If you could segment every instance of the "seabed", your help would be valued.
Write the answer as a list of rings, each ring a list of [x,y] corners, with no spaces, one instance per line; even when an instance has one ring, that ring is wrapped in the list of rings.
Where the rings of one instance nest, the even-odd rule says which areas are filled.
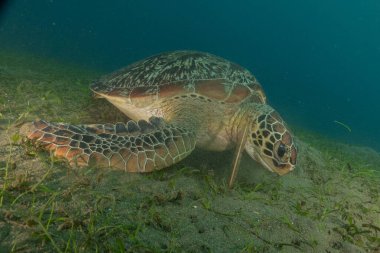
[[[51,121],[78,123],[98,123],[124,121],[125,117],[105,101],[93,99],[87,85],[104,73],[27,54],[21,54],[0,51],[0,252],[332,252],[380,252],[380,154],[369,148],[342,144],[293,125],[299,148],[299,162],[295,171],[285,176],[279,177],[269,172],[245,155],[234,188],[230,190],[227,185],[233,152],[215,153],[198,150],[184,161],[168,169],[144,175],[90,168],[84,169],[71,169],[63,162],[54,160],[48,153],[39,151],[22,143],[18,131],[21,123],[41,118]]]

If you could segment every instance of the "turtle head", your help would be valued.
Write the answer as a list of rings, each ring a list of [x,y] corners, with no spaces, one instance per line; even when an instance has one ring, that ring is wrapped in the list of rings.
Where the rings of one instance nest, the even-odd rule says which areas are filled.
[[[248,133],[247,140],[245,147],[248,154],[255,160],[271,171],[283,175],[293,170],[296,164],[297,152],[292,136],[279,114],[273,109],[267,105],[262,105],[264,110],[257,110],[259,111],[265,111],[254,119]]]

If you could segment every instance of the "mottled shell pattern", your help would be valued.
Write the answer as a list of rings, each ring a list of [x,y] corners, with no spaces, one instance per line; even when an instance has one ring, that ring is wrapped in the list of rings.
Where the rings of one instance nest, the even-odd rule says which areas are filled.
[[[234,63],[208,53],[193,51],[175,51],[153,56],[135,63],[104,77],[91,85],[91,89],[96,93],[109,96],[128,97],[131,104],[138,98],[144,97],[145,98],[150,97],[152,103],[158,99],[185,93],[197,93],[215,99],[229,103],[238,103],[249,97],[254,97],[256,102],[265,103],[266,98],[260,85],[254,76],[246,69]]]

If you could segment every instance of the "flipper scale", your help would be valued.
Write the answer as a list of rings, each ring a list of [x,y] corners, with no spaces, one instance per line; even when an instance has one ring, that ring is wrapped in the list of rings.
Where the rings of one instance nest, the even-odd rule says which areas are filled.
[[[37,144],[44,149],[53,152],[54,156],[60,159],[67,160],[71,166],[76,167],[92,166],[97,167],[110,167],[119,170],[124,170],[130,172],[149,172],[167,167],[178,162],[190,154],[194,150],[196,140],[195,133],[186,129],[164,123],[162,119],[155,118],[149,122],[145,121],[110,124],[102,125],[98,124],[88,125],[73,125],[61,123],[53,123],[40,120],[35,122],[25,124],[20,131],[27,139]]]

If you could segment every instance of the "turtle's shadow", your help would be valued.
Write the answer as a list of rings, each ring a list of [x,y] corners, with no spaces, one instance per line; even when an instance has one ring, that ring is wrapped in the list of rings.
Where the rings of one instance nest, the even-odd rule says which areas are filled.
[[[196,168],[202,172],[202,174],[207,174],[211,171],[214,176],[216,180],[221,181],[227,182],[231,174],[232,165],[234,153],[234,150],[229,150],[221,152],[209,151],[196,148],[191,155],[190,155],[178,164],[177,166],[183,166]],[[272,174],[265,169],[261,166],[255,161],[251,159],[248,155],[244,153],[239,168],[238,174],[236,180],[240,182],[249,183],[257,183],[263,176],[268,174]]]
[[[84,124],[100,124],[109,123],[126,122],[130,120],[129,118],[114,106],[110,103],[104,99],[96,99],[92,98],[89,102],[86,109],[88,117],[85,120]]]

